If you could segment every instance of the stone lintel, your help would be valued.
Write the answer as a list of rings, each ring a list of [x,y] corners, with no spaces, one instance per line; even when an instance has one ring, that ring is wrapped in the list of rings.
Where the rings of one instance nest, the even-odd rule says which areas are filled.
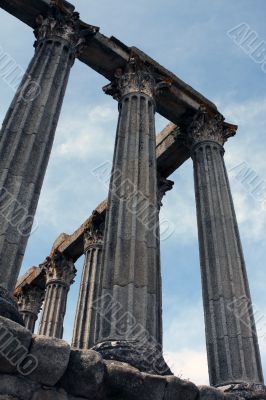
[[[85,45],[79,56],[80,60],[112,82],[118,68],[124,69],[132,52],[138,55],[144,63],[153,69],[161,81],[165,81],[171,83],[171,87],[166,90],[162,90],[157,99],[157,111],[163,116],[173,122],[182,125],[185,130],[189,125],[191,118],[202,104],[215,113],[217,109],[215,105],[201,94],[180,79],[174,74],[166,69],[139,49],[135,47],[129,47],[114,37],[109,38],[98,32],[92,37],[87,38]],[[48,1],[42,0],[37,1],[27,0],[0,0],[0,6],[5,10],[33,28],[36,28],[36,17],[40,14],[48,13],[49,5]],[[66,2],[60,1],[64,8],[73,11],[74,7]],[[88,25],[81,21],[84,28]]]

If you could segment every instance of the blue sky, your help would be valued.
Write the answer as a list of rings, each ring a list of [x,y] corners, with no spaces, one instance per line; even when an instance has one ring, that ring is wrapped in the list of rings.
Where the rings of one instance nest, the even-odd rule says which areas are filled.
[[[108,36],[115,36],[128,45],[133,45],[141,49],[218,105],[219,109],[229,121],[240,125],[237,135],[226,144],[226,163],[229,170],[244,162],[257,174],[258,179],[266,182],[265,132],[266,118],[266,74],[256,62],[227,35],[228,31],[242,23],[248,24],[256,33],[259,42],[266,41],[265,10],[265,0],[234,0],[171,0],[106,1],[76,0],[76,7],[84,21],[101,27],[101,32]],[[115,101],[103,94],[101,88],[107,83],[105,79],[77,61],[73,68],[37,213],[38,228],[29,241],[22,272],[31,266],[39,264],[49,253],[53,242],[61,232],[72,233],[107,194],[106,188],[94,178],[91,172],[97,165],[112,159],[117,117],[117,105]],[[165,197],[162,216],[171,220],[175,227],[174,233],[169,239],[162,242],[162,260],[164,315],[164,343],[169,362],[176,374],[200,384],[208,382],[204,333],[192,167],[189,161],[170,177],[175,181],[175,188]],[[266,271],[265,267],[266,251],[266,210],[251,194],[251,188],[236,179],[234,173],[230,171],[232,189],[247,266],[254,306],[259,319],[259,334],[263,365],[266,370],[266,341],[263,337],[266,333]],[[33,53],[33,35],[32,30],[1,10],[0,15],[0,45],[25,69]],[[71,290],[65,324],[65,338],[70,341],[78,289],[78,285],[82,264],[81,259],[77,264],[79,274]],[[14,93],[0,77],[0,115],[3,120]],[[157,122],[157,132],[168,122],[159,116]]]

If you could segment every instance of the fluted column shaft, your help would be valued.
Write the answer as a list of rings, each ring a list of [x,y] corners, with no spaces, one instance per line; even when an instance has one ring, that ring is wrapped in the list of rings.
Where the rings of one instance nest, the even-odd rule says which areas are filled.
[[[205,111],[200,113],[192,124],[191,133],[195,183],[200,253],[207,347],[210,381],[212,385],[221,386],[233,383],[263,383],[263,378],[259,350],[244,259],[232,197],[223,157],[224,153],[223,145],[227,138],[235,133],[225,125],[221,116],[211,117]]]
[[[29,330],[34,333],[35,327],[36,322],[41,309],[44,298],[44,290],[36,286],[26,286],[20,293],[16,294],[18,305],[19,311],[22,316],[25,326]]]
[[[99,304],[100,311],[96,329],[96,349],[101,352],[105,358],[112,357],[119,360],[127,361],[133,365],[141,364],[145,357],[140,354],[134,358],[133,351],[144,347],[153,346],[149,353],[155,363],[156,358],[153,353],[156,346],[161,346],[162,340],[161,286],[160,271],[157,248],[158,244],[157,236],[159,223],[156,153],[155,148],[155,104],[154,100],[155,82],[153,76],[143,66],[139,66],[137,60],[131,59],[125,72],[120,75],[116,84],[106,88],[106,93],[119,96],[119,119],[116,140],[106,219],[102,264],[100,296],[101,300]],[[137,365],[141,370],[144,365]],[[146,342],[141,344],[143,337]]]
[[[71,68],[81,43],[83,42],[80,24],[77,13],[67,16],[60,14],[57,9],[51,8],[51,12],[48,17],[38,16],[37,21],[35,53],[5,118],[1,132],[0,141],[0,184],[1,188],[0,205],[0,285],[12,293],[15,286],[28,239],[30,234],[37,205],[54,138],[56,128]],[[86,27],[86,34],[95,32]]]
[[[73,333],[72,346],[81,349],[88,349],[95,345],[97,311],[94,306],[95,302],[99,295],[100,276],[103,241],[103,234],[101,229],[94,229],[92,228],[85,233],[84,246],[85,257],[81,281],[79,295],[76,312],[75,323]]]
[[[64,320],[66,309],[68,293],[70,286],[74,281],[76,270],[72,261],[65,258],[62,254],[57,253],[52,259],[48,258],[46,266],[46,274],[47,278],[45,298],[43,305],[43,311],[40,323],[38,334],[51,337],[62,338],[63,336]]]

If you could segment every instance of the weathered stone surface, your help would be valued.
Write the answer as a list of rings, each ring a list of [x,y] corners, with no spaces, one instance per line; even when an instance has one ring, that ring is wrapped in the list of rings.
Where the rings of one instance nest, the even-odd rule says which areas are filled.
[[[0,396],[8,396],[20,399],[21,400],[31,400],[33,393],[39,389],[40,385],[25,378],[12,375],[0,374]],[[5,399],[5,397],[2,398]]]
[[[263,376],[259,349],[245,263],[235,211],[226,169],[223,157],[224,153],[223,145],[229,137],[235,135],[236,129],[231,127],[226,127],[222,115],[212,115],[204,108],[199,110],[191,125],[189,137],[194,167],[195,191],[196,197],[200,255],[203,289],[203,296],[205,316],[207,351],[211,385],[216,386],[226,385],[235,382],[246,382],[263,383]]]
[[[62,389],[46,388],[42,388],[35,392],[31,400],[69,400],[67,393]]]
[[[45,297],[43,307],[43,312],[41,318],[38,334],[61,339],[63,336],[63,330],[69,287],[74,281],[76,270],[72,259],[69,259],[59,252],[56,249],[52,257],[47,257],[46,261],[43,265],[46,273],[46,286]]]
[[[214,387],[206,386],[199,386],[200,398],[200,400],[225,400],[225,397],[224,392]]]
[[[17,372],[17,366],[20,365],[20,361],[24,358],[28,352],[31,342],[32,336],[31,332],[19,324],[4,317],[0,317],[0,347],[1,351],[0,356],[0,372],[5,373],[13,373]]]
[[[44,298],[44,294],[45,290],[36,285],[25,285],[21,290],[16,292],[16,297],[19,310],[25,324],[25,327],[33,333],[35,328],[35,324],[38,318],[39,313],[41,309],[42,303]]]
[[[5,118],[1,131],[0,154],[0,183],[6,194],[13,200],[8,210],[12,219],[12,224],[5,214],[0,215],[0,247],[1,251],[0,268],[0,285],[13,292],[29,236],[31,231],[41,189],[52,147],[55,133],[69,76],[80,42],[78,20],[74,18],[73,23],[62,15],[50,16],[44,19],[41,15],[36,21],[35,30],[37,40],[35,44],[35,53],[33,58]],[[15,210],[19,206],[20,212]],[[45,40],[46,33],[49,39]]]
[[[98,350],[106,359],[113,359],[128,363],[137,347],[141,347],[137,342],[141,342],[140,335],[147,342],[141,346],[144,348],[151,343],[158,348],[162,345],[162,331],[160,259],[158,253],[158,240],[157,235],[159,223],[158,190],[156,156],[155,123],[155,101],[156,83],[152,72],[143,64],[132,57],[123,73],[104,89],[106,93],[120,100],[119,117],[113,167],[110,185],[106,218],[106,226],[103,250],[101,284],[99,290],[99,296],[101,300],[99,307],[100,316],[97,320],[96,327]],[[134,364],[140,371],[163,375],[169,368],[162,371],[157,371],[154,365],[155,356],[150,358],[144,354],[134,357]],[[108,315],[104,314],[106,309],[105,300],[110,297]],[[127,346],[127,342],[134,346]],[[110,342],[116,345],[110,346]]]
[[[86,398],[82,397],[78,397],[70,395],[68,395],[68,400],[88,400]]]
[[[90,350],[83,350],[71,349],[70,360],[66,371],[60,382],[60,386],[64,388],[69,394],[76,396],[97,399],[97,396],[100,396],[104,375],[104,364],[102,358],[99,354],[94,351]]]
[[[241,384],[234,384],[226,386],[220,387],[220,390],[223,390],[225,395],[226,395],[226,399],[231,400],[235,399],[240,400],[240,399],[257,400],[257,399],[261,400],[265,400],[266,398],[266,386],[263,384],[247,383],[243,383]]]
[[[54,386],[61,378],[64,374],[67,368],[69,360],[70,354],[70,348],[69,344],[62,340],[54,338],[50,338],[43,336],[34,336],[32,346],[30,352],[31,355],[37,358],[38,362],[38,366],[29,376],[29,378],[44,385],[50,386]]]
[[[167,382],[166,378],[164,377],[142,373],[143,382],[142,395],[142,399],[147,400],[164,400],[165,393]]]
[[[106,373],[104,383],[104,388],[106,395],[110,397],[121,396],[121,398],[136,399],[140,399],[143,395],[142,391],[143,387],[143,379],[142,375],[139,370],[125,363],[120,362],[116,361],[104,361],[106,366]]]
[[[134,342],[125,340],[121,341],[107,341],[93,347],[93,349],[101,354],[105,360],[113,360],[128,364],[137,369],[150,375],[170,375],[172,374],[168,366],[165,362],[161,351],[161,347],[149,337],[146,337],[142,343],[137,341]],[[125,318],[128,318],[128,313],[125,313]]]
[[[196,385],[195,385],[191,382],[190,381],[182,380],[174,376],[168,376],[170,377],[166,377],[167,387],[166,385],[165,395],[163,399],[164,400],[194,400],[198,399],[199,395],[199,390]]]
[[[144,400],[196,400],[199,395],[199,391],[193,383],[187,381],[183,381],[173,376],[161,376],[142,373],[137,369],[127,364],[116,361],[105,361],[106,369],[106,373],[104,383],[104,389],[108,399],[137,400],[141,399]]]
[[[95,345],[96,325],[97,313],[98,311],[95,305],[97,303],[99,287],[101,283],[101,266],[104,226],[104,218],[99,213],[95,212],[94,221],[90,229],[87,230],[84,234],[84,250],[85,256],[77,306],[73,335],[72,346],[81,349],[90,349]]]
[[[0,316],[10,319],[24,326],[24,323],[18,309],[17,304],[13,296],[4,288],[0,286]]]

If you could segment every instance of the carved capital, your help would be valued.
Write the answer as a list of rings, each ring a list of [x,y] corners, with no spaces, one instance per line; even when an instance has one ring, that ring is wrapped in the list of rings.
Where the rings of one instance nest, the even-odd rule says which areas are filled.
[[[96,211],[94,211],[92,216],[92,220],[90,224],[84,233],[84,250],[86,251],[89,247],[94,246],[99,246],[103,245],[104,228],[105,222],[103,216],[101,215]]]
[[[160,209],[163,205],[162,200],[165,195],[168,191],[172,190],[173,186],[174,186],[174,182],[163,177],[159,175],[158,178],[158,208]]]
[[[110,84],[104,87],[103,90],[106,94],[111,95],[114,99],[119,100],[125,96],[131,93],[142,93],[150,97],[154,97],[158,91],[161,91],[171,85],[170,83],[157,78],[154,72],[141,60],[137,57],[133,57],[130,58],[125,70],[119,69],[116,72],[114,81]]]
[[[92,35],[96,34],[99,30],[99,28],[94,26],[88,25],[80,21],[79,17],[79,13],[70,11],[64,12],[64,9],[58,5],[55,5],[50,8],[50,11],[46,17],[39,15],[36,19],[36,28],[34,31],[37,41],[34,46],[37,47],[43,40],[57,37],[66,40],[76,52],[80,52],[85,42],[85,38]]]
[[[27,285],[29,286],[26,286],[17,294],[16,295],[18,306],[20,312],[28,312],[34,314],[35,314],[37,317],[41,309],[42,303],[44,299],[44,290],[36,286],[31,285]]]
[[[59,283],[64,285],[68,287],[73,283],[74,283],[74,279],[77,271],[74,265],[73,260],[69,259],[63,254],[56,250],[52,257],[47,257],[46,261],[44,265],[44,269],[46,273],[46,284],[55,283]]]
[[[206,141],[213,141],[223,146],[230,136],[231,137],[235,135],[237,128],[236,126],[227,124],[224,121],[224,117],[220,114],[215,114],[213,115],[208,112],[205,107],[201,107],[194,117],[189,129],[188,136],[189,147],[192,147],[201,142]]]

